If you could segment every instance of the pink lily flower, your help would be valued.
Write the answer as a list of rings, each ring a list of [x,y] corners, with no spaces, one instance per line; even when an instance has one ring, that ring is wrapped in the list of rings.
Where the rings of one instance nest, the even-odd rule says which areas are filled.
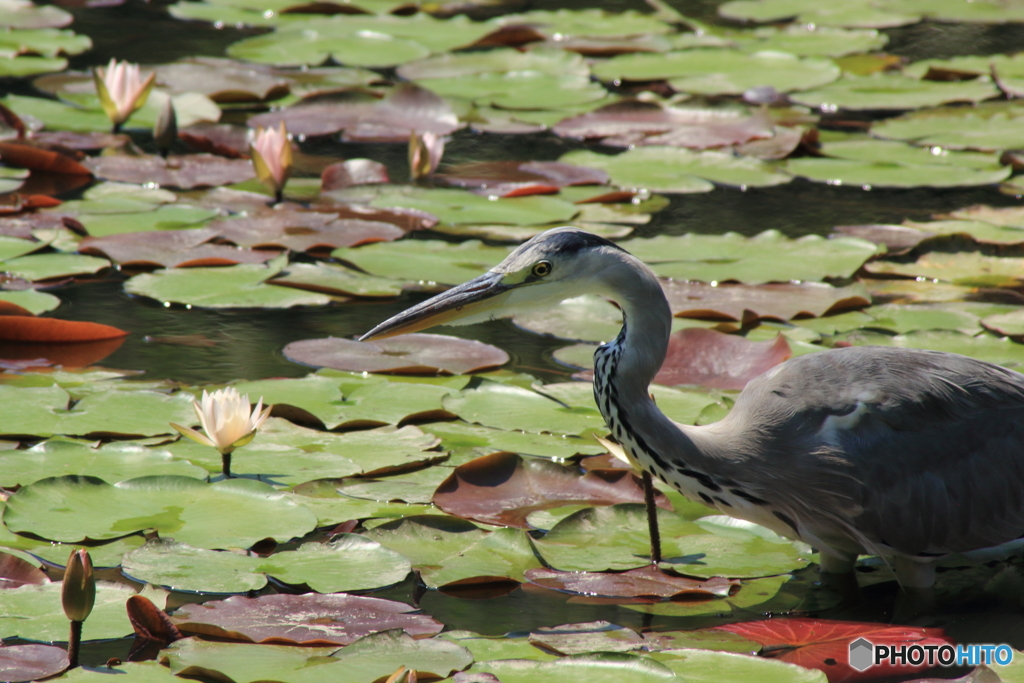
[[[250,152],[254,169],[259,180],[268,186],[274,191],[276,200],[281,201],[283,189],[291,173],[292,161],[292,151],[283,120],[278,128],[258,129],[256,136],[250,146]]]
[[[119,130],[122,124],[136,111],[144,105],[155,82],[156,72],[151,73],[143,80],[139,65],[111,59],[107,67],[97,67],[93,73],[94,81],[103,109],[114,125],[114,131]]]

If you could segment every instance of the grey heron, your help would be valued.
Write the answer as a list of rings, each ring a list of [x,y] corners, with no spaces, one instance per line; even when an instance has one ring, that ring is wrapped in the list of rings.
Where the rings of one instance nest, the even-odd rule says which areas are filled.
[[[996,365],[950,353],[887,347],[856,347],[828,350],[791,359],[750,381],[725,419],[699,427],[674,423],[657,408],[648,390],[666,355],[672,315],[659,281],[648,267],[615,243],[573,227],[560,227],[534,237],[485,274],[419,304],[387,320],[361,338],[371,340],[445,324],[463,324],[507,316],[522,309],[549,305],[589,292],[615,300],[624,315],[619,336],[595,351],[594,396],[612,434],[646,471],[690,498],[729,515],[763,525],[786,537],[800,539],[820,550],[822,572],[849,573],[859,554],[893,555],[898,579],[904,587],[932,587],[935,561],[944,555],[999,545],[1024,536],[1024,376]]]

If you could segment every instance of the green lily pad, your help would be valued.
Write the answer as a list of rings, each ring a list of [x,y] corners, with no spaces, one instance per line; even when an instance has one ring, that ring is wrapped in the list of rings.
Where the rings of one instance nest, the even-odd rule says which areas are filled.
[[[606,170],[614,184],[626,189],[665,192],[705,192],[713,188],[708,181],[743,187],[764,187],[788,183],[792,179],[764,161],[748,157],[738,157],[724,152],[710,151],[697,152],[675,147],[648,146],[632,149],[614,156],[605,155],[583,150],[574,151],[563,155],[559,161]]]
[[[93,434],[150,436],[172,432],[167,421],[188,422],[194,415],[190,397],[182,394],[168,395],[152,391],[102,390],[84,397],[69,409],[70,395],[58,386],[20,388],[8,385],[0,385],[0,399],[7,408],[0,417],[0,434],[27,434],[46,437],[56,434],[86,435]]]
[[[852,0],[839,4],[823,4],[807,0],[732,0],[719,6],[718,11],[720,15],[734,19],[761,22],[770,22],[797,17],[799,23],[826,26],[876,28],[896,27],[916,23],[922,19],[921,14],[910,10],[904,10],[897,6],[890,9],[887,4],[880,5],[869,0]]]
[[[63,71],[67,66],[67,60],[62,58],[25,55],[13,57],[6,57],[0,53],[0,77],[11,77],[16,78],[39,74]],[[0,51],[4,47],[0,45]]]
[[[11,530],[29,532],[51,540],[74,542],[84,539],[110,539],[147,529],[156,529],[163,535],[197,547],[212,548],[246,547],[266,537],[275,537],[282,541],[305,534],[316,525],[315,515],[265,484],[253,480],[231,479],[209,484],[193,478],[174,476],[153,476],[124,481],[114,486],[94,477],[67,476],[45,479],[22,488],[8,500],[3,521]]]
[[[999,89],[987,78],[955,82],[926,81],[898,74],[877,73],[865,76],[848,74],[828,85],[792,95],[791,99],[797,103],[820,108],[824,111],[834,111],[838,109],[865,110],[913,109],[953,102],[977,102],[999,96]]]
[[[23,308],[33,315],[38,315],[42,313],[56,309],[60,305],[61,301],[59,298],[51,294],[29,289],[31,290],[5,291],[0,291],[0,301],[7,302]]]
[[[325,305],[333,299],[325,295],[264,283],[280,272],[282,264],[271,263],[267,265],[246,264],[224,267],[203,267],[183,269],[167,269],[135,276],[125,283],[125,291],[131,294],[146,296],[161,302],[169,302],[211,308],[286,308],[302,305]]]
[[[76,34],[69,30],[60,30],[53,28],[39,28],[33,29],[12,30],[0,33],[0,57],[13,57],[24,54],[30,54],[52,58],[61,55],[75,55],[84,52],[92,47],[92,41],[88,36]]]
[[[47,542],[44,546],[31,549],[32,555],[58,566],[65,564],[70,553],[74,550],[84,548],[89,551],[94,567],[104,567],[115,568],[121,565],[124,555],[144,545],[147,540],[141,535],[133,535],[98,545],[91,545],[87,547],[75,544],[55,543]]]
[[[533,225],[569,221],[580,211],[578,207],[555,196],[535,195],[521,197],[493,199],[460,189],[429,189],[417,187],[388,185],[373,188],[374,195],[368,202],[371,207],[415,209],[435,215],[442,223],[459,224],[488,224]],[[344,200],[345,194],[332,193],[331,196]]]
[[[533,645],[527,636],[510,636],[492,637],[468,631],[454,630],[441,633],[438,637],[448,640],[466,648],[471,652],[477,662],[485,662],[493,660],[526,659],[537,661],[551,661],[559,658],[555,655],[548,653]]]
[[[420,424],[421,429],[441,438],[442,449],[482,448],[491,452],[506,451],[520,454],[556,458],[568,458],[580,454],[594,455],[606,452],[603,447],[587,439],[570,436],[510,431],[479,426],[457,421]]]
[[[55,680],[65,681],[69,683],[107,683],[109,675],[113,674],[130,676],[130,680],[136,683],[179,683],[180,679],[173,674],[169,668],[154,661],[144,662],[125,662],[114,665],[110,664],[102,667],[78,667],[70,670]]]
[[[605,81],[622,80],[642,81],[668,79],[671,86],[677,91],[708,95],[739,94],[753,87],[771,86],[780,92],[805,90],[830,83],[840,77],[840,70],[831,60],[815,58],[800,58],[788,53],[767,51],[750,54],[729,49],[696,49],[660,54],[638,54],[617,56],[595,66],[593,70],[595,76]]]
[[[64,26],[72,22],[73,16],[68,12],[55,6],[36,6],[29,0],[0,0],[0,26],[12,29],[27,29],[54,28]]]
[[[401,284],[391,279],[373,276],[347,268],[321,262],[315,264],[295,263],[289,264],[285,270],[268,281],[268,283],[337,296],[348,296],[366,298],[385,298],[398,296],[402,291]]]
[[[283,582],[293,584],[303,584],[320,593],[332,593],[373,589],[397,583],[403,580],[410,570],[409,560],[375,541],[356,534],[344,534],[338,539],[326,544],[306,543],[296,550],[276,554],[265,559],[260,568]]]
[[[469,672],[497,677],[502,683],[543,683],[549,681],[587,681],[591,683],[614,683],[627,680],[633,683],[669,683],[680,680],[668,667],[648,657],[625,653],[600,652],[562,657],[553,661],[543,662],[530,659],[516,659],[476,662]]]
[[[651,654],[652,658],[668,667],[684,680],[696,683],[719,683],[757,680],[766,683],[826,683],[827,679],[824,672],[773,659],[726,652],[719,652],[697,649],[683,649],[681,650],[667,650]]]
[[[569,75],[587,77],[590,70],[581,55],[561,50],[542,48],[523,52],[509,47],[478,52],[459,52],[436,55],[423,60],[402,65],[396,70],[403,79],[423,82],[424,86],[434,90],[430,83],[436,80],[449,81],[469,76],[490,73],[526,72],[549,76]]]
[[[25,279],[34,281],[79,275],[90,275],[110,266],[110,262],[106,259],[78,254],[56,253],[31,254],[0,262],[0,271],[4,271]]]
[[[194,548],[186,544],[164,539],[155,539],[125,555],[122,562],[122,568],[125,574],[137,580],[166,587],[173,590],[221,593],[234,593],[260,589],[267,584],[267,576],[257,571],[262,558],[234,553]]]
[[[501,429],[576,435],[605,431],[604,419],[597,410],[590,408],[568,408],[535,392],[514,386],[492,382],[484,382],[478,388],[466,390],[443,398],[443,404],[446,409],[467,421]]]
[[[389,242],[391,243],[376,243],[356,248],[335,249],[330,256],[352,264],[371,274],[413,282],[458,284],[484,273],[507,256],[510,251],[506,248],[486,246],[475,240],[454,244],[447,242],[422,240]]]
[[[835,185],[853,185],[867,188],[880,187],[906,188],[913,187],[950,187],[994,184],[1009,177],[1012,172],[1012,168],[995,163],[986,168],[972,168],[958,165],[940,164],[922,164],[916,165],[886,161],[859,161],[850,159],[808,158],[788,159],[785,167],[790,173],[815,181]],[[922,153],[922,161],[927,160]]]
[[[827,277],[849,277],[878,250],[877,246],[864,240],[849,238],[826,239],[812,235],[792,240],[775,231],[766,231],[749,239],[734,233],[719,235],[687,234],[679,237],[665,236],[630,241],[626,245],[629,251],[652,267],[659,276],[713,282],[735,279],[748,284],[756,284],[773,281],[805,280],[819,281]]]
[[[536,10],[527,12],[503,15],[492,19],[489,23],[499,26],[529,25],[546,37],[562,40],[574,37],[628,37],[642,34],[649,35],[667,34],[673,31],[672,25],[655,15],[628,10],[623,12],[610,12],[595,8],[582,9]]]
[[[918,145],[955,149],[1001,150],[1024,147],[1024,108],[1014,102],[1002,102],[982,103],[973,107],[949,106],[910,112],[902,116],[877,122],[871,128],[872,134],[884,138],[906,140]]]
[[[61,607],[62,585],[59,581],[40,585],[26,585],[19,588],[0,591],[0,611],[5,617],[0,623],[0,637],[6,639],[14,637],[47,642],[66,641],[68,636],[68,621]],[[98,580],[94,607],[83,628],[83,641],[123,637],[134,632],[124,609],[125,599],[137,593],[132,587],[119,583]],[[151,590],[147,592],[152,599],[158,600],[159,591]]]
[[[735,33],[732,37],[745,49],[753,51],[776,51],[801,56],[841,57],[845,55],[881,49],[888,43],[888,35],[875,30],[850,30],[810,24],[791,24],[782,28],[766,27],[757,28],[752,32]]]
[[[18,485],[23,486],[44,478],[67,475],[89,475],[113,483],[141,476],[160,475],[174,475],[205,479],[208,473],[204,469],[174,458],[169,452],[156,450],[133,444],[113,442],[98,448],[91,448],[85,444],[55,440],[50,440],[26,450],[0,452],[0,484],[8,488]]]
[[[920,277],[963,285],[986,287],[1015,287],[1024,277],[1024,258],[991,256],[976,252],[930,252],[924,254],[912,263],[901,263],[889,261],[876,261],[866,265],[866,270],[871,273]]]
[[[949,330],[918,331],[893,337],[888,341],[891,345],[908,348],[920,348],[951,352],[994,363],[1018,370],[1024,369],[1024,344],[1017,343],[1006,337],[998,337],[988,334],[972,336]]]
[[[0,261],[6,261],[27,254],[45,247],[46,245],[40,242],[34,240],[24,239],[0,235]]]
[[[981,333],[979,317],[965,310],[959,310],[939,304],[921,304],[913,305],[885,304],[864,309],[864,313],[874,318],[874,322],[864,326],[888,329],[901,334],[917,330],[952,330],[971,335]]]
[[[198,227],[218,215],[218,211],[182,204],[170,204],[156,207],[150,205],[146,210],[137,213],[87,214],[79,215],[78,219],[92,237],[101,237],[117,234],[159,230],[173,230]]]

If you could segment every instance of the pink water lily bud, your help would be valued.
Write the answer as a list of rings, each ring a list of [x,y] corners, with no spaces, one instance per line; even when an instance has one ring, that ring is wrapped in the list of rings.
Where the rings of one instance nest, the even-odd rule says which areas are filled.
[[[290,175],[292,164],[292,151],[283,120],[278,128],[258,129],[255,138],[250,146],[250,153],[255,171],[258,179],[274,191],[276,199],[280,202],[283,188]]]
[[[136,111],[145,104],[155,81],[156,73],[152,72],[143,80],[139,65],[111,59],[107,67],[96,67],[93,72],[94,81],[102,107],[114,125],[115,132]]]
[[[71,552],[66,567],[62,587],[62,607],[68,619],[74,622],[84,622],[91,612],[95,601],[96,588],[90,554],[85,549],[79,549]]]
[[[416,179],[427,177],[435,172],[443,156],[445,145],[445,137],[431,132],[419,133],[413,131],[410,137],[408,155],[411,178]]]

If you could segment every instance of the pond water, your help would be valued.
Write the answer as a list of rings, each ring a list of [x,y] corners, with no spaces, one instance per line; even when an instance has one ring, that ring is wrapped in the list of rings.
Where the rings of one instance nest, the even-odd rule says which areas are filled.
[[[124,293],[125,276],[115,272],[107,277],[49,289],[62,300],[52,317],[109,324],[131,333],[122,346],[102,361],[103,367],[140,371],[142,379],[175,381],[190,385],[308,375],[310,368],[287,360],[282,351],[289,342],[330,336],[352,338],[427,296],[410,292],[390,300],[283,309],[209,309],[162,303]],[[774,187],[717,187],[714,191],[695,194],[667,194],[669,205],[635,230],[634,236],[737,233],[749,237],[773,229],[787,236],[830,235],[835,225],[897,224],[907,220],[922,221],[968,206],[1017,207],[1021,199],[990,184],[977,187],[920,187],[897,189],[839,186],[799,179]],[[521,587],[499,597],[420,590],[412,580],[373,595],[413,602],[451,628],[493,635],[564,623],[602,620],[637,629],[695,629],[735,620],[716,617],[659,617],[617,606]],[[183,22],[169,16],[164,3],[129,2],[113,7],[71,8],[74,31],[92,37],[93,49],[69,60],[71,69],[87,69],[115,58],[150,64],[171,62],[191,55],[222,56],[228,46],[245,37],[263,34],[262,28],[216,28],[203,22]],[[1024,24],[965,24],[926,22],[883,30],[890,38],[885,52],[912,60],[1009,53],[1024,49]],[[452,136],[445,151],[445,164],[503,160],[556,160],[569,151],[584,149],[612,150],[547,133],[508,136],[462,130]],[[574,370],[556,362],[552,354],[569,342],[522,330],[506,320],[464,328],[439,330],[492,344],[511,354],[510,370],[531,374],[542,382],[568,381]],[[1018,605],[985,598],[959,606],[940,620],[948,635],[961,642],[1009,642],[1024,649],[1024,631]],[[392,179],[409,176],[404,144],[345,144],[333,138],[300,142],[304,153],[339,158],[370,158],[385,164]],[[809,611],[827,618],[885,622],[891,620],[896,587],[892,581],[871,585],[868,580],[863,601],[854,606]],[[650,10],[646,3],[622,2],[532,2],[527,9],[579,9],[598,6],[609,11]],[[819,129],[847,131],[890,114],[841,113],[824,115]],[[710,22],[723,22],[716,14],[717,1],[670,2],[685,15]],[[127,650],[127,641],[88,645],[85,658],[94,663]],[[817,572],[812,568],[797,572],[791,592],[813,593]],[[10,81],[9,93],[33,94],[27,81]],[[453,236],[425,231],[411,238],[457,241]],[[147,133],[136,133],[136,142],[153,151]],[[188,338],[205,340],[201,345],[180,342]],[[866,567],[862,573],[867,578],[877,567]],[[963,582],[970,583],[973,575],[965,572]]]

